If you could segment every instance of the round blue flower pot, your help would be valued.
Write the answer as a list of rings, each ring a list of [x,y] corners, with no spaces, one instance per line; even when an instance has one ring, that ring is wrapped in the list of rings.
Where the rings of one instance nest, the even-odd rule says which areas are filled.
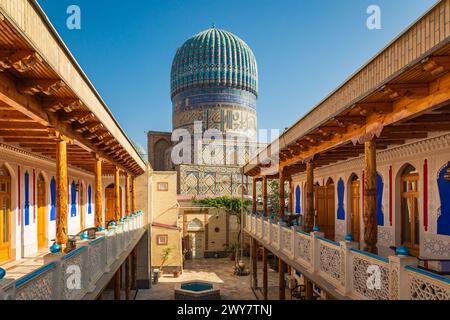
[[[344,240],[348,242],[352,242],[353,241],[353,237],[352,234],[347,234],[344,238]]]
[[[0,268],[0,280],[1,280],[5,277],[6,273],[6,271],[2,268]]]
[[[124,221],[124,219],[122,218],[118,221],[121,223],[125,222]]]
[[[410,253],[409,252],[408,248],[404,246],[401,246],[396,249],[396,255],[401,256],[409,256]]]
[[[80,237],[81,240],[87,240],[88,238],[88,234],[89,233],[85,232],[81,234]]]
[[[110,226],[114,227],[115,225],[116,227],[116,221],[115,223],[114,221],[110,223]]]
[[[318,226],[314,226],[313,229],[314,232],[320,232],[320,227]]]
[[[100,232],[104,231],[105,229],[105,227],[101,226],[100,227],[99,226],[97,230]]]
[[[59,244],[55,243],[49,248],[51,253],[54,254],[62,253],[61,252],[61,246]]]

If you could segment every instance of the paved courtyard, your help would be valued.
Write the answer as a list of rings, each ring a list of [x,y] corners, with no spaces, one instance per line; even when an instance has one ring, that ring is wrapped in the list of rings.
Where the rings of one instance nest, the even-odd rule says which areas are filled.
[[[149,290],[139,290],[136,300],[174,300],[174,288],[177,283],[193,280],[202,280],[214,283],[221,291],[221,298],[224,300],[256,300],[257,298],[250,287],[250,276],[245,276],[241,277],[233,275],[233,268],[234,262],[229,259],[199,259],[186,261],[185,269],[183,273],[179,278],[175,278],[171,275],[167,275],[162,277],[157,285],[155,285]],[[278,274],[269,268],[269,292],[274,292],[278,293]],[[261,286],[262,280],[262,265],[260,261],[258,266],[259,274],[259,283]],[[250,266],[248,258],[246,262],[248,268]]]

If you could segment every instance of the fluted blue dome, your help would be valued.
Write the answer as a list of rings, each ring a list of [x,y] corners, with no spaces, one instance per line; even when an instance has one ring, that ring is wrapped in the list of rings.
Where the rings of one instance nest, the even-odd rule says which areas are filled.
[[[172,97],[186,89],[191,88],[216,87],[228,87],[246,90],[257,96],[258,90],[258,76],[256,59],[252,51],[246,43],[235,35],[229,32],[219,29],[213,27],[198,34],[189,39],[178,49],[172,65],[171,78],[171,93]]]

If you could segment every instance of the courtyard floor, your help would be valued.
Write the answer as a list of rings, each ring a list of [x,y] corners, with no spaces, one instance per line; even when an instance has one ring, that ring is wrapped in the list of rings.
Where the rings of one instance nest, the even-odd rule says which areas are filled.
[[[199,259],[195,260],[190,260],[186,261],[185,268],[182,275],[178,278],[175,278],[171,275],[166,275],[159,279],[159,283],[148,290],[139,290],[137,295],[136,300],[174,300],[174,289],[177,283],[193,280],[201,280],[211,282],[220,289],[222,300],[256,300],[257,298],[250,287],[250,276],[243,276],[241,277],[233,275],[233,268],[234,262],[229,259]],[[278,273],[269,268],[268,271],[269,298],[276,299],[278,292]],[[262,282],[262,263],[258,262],[258,279],[260,286]],[[245,261],[248,269],[250,261],[247,259]],[[260,294],[257,294],[260,299]]]

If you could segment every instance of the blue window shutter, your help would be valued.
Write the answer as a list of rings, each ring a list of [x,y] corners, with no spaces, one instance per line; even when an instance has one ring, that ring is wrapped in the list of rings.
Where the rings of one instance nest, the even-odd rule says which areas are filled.
[[[383,199],[383,193],[384,185],[382,176],[378,173],[377,174],[377,215],[378,225],[380,226],[384,226],[384,222],[383,203],[382,205]]]
[[[25,221],[25,225],[29,225],[30,221],[29,220],[29,181],[29,175],[28,171],[26,171],[24,177],[25,199],[24,213],[25,217],[24,219]]]
[[[445,235],[450,236],[450,181],[445,180],[445,176],[447,173],[447,171],[450,167],[450,161],[439,173],[437,182],[439,191],[440,201],[440,214],[437,223],[437,233],[441,235]]]
[[[71,217],[76,217],[77,212],[76,207],[76,195],[77,197],[76,190],[76,186],[74,180],[71,185]]]
[[[338,192],[338,201],[337,218],[340,220],[345,220],[344,198],[345,190],[345,186],[344,182],[342,178],[340,178],[338,182],[337,190]]]
[[[90,184],[88,187],[88,214],[92,214],[92,189]]]
[[[56,182],[54,177],[52,177],[50,184],[51,203],[50,218],[51,221],[55,221],[56,219]]]
[[[301,193],[300,186],[297,186],[296,189],[296,207],[295,211],[297,214],[301,214]]]

